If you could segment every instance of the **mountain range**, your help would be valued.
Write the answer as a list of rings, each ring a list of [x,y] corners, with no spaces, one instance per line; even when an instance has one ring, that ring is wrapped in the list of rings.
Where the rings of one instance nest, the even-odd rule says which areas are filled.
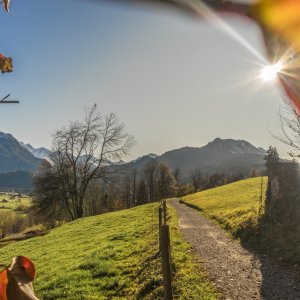
[[[194,169],[200,169],[202,173],[207,175],[215,173],[235,174],[241,171],[244,175],[248,175],[249,171],[254,168],[259,170],[263,168],[266,151],[262,148],[254,146],[248,142],[243,140],[225,139],[217,138],[203,147],[185,147],[168,151],[161,155],[157,155],[152,153],[143,156],[129,162],[120,161],[112,165],[117,168],[136,169],[141,170],[149,161],[156,160],[164,163],[172,169],[179,168],[183,176],[188,176],[189,172]],[[43,147],[37,148],[19,141],[10,134],[0,132],[0,174],[19,171],[23,171],[32,172],[36,171],[39,165],[43,159],[47,159],[47,157],[51,151]]]
[[[38,148],[34,148],[31,144],[28,143],[26,144],[22,142],[19,143],[25,148],[34,156],[41,159],[48,159],[48,157],[51,152],[49,149],[42,147]]]
[[[191,170],[198,169],[204,174],[209,175],[216,173],[223,173],[233,175],[241,172],[245,175],[248,175],[249,171],[254,168],[260,170],[264,168],[264,157],[267,153],[263,148],[254,146],[248,142],[243,140],[225,139],[216,138],[215,140],[202,147],[185,147],[169,151],[159,156],[152,153],[142,157],[123,165],[123,167],[130,168],[141,169],[150,161],[154,159],[167,165],[173,170],[176,168],[180,168],[182,176],[188,176]]]
[[[5,173],[17,171],[21,170],[30,171],[35,171],[38,167],[42,160],[36,157],[32,153],[22,146],[18,140],[14,138],[11,134],[7,134],[0,131],[0,173]]]

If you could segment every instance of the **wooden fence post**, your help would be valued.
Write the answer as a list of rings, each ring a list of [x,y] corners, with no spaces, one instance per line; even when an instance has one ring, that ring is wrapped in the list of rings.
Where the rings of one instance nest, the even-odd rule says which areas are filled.
[[[158,211],[159,213],[159,229],[162,225],[162,209],[160,206]]]
[[[164,300],[173,300],[172,282],[171,269],[171,264],[170,245],[170,241],[169,226],[167,225],[160,226],[161,251],[162,267],[162,268],[164,287]]]
[[[159,225],[158,230],[159,228],[159,251],[161,254],[161,246],[162,242],[161,238],[161,234],[162,218],[162,209],[160,206],[158,210],[159,220]]]
[[[167,216],[167,212],[166,201],[164,198],[163,202],[163,206],[164,218],[164,224],[162,225],[166,226]]]

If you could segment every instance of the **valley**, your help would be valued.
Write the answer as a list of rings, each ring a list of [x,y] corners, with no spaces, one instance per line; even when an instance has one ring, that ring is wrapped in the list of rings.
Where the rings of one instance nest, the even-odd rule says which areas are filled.
[[[258,177],[244,180],[185,196],[179,201],[174,199],[168,200],[168,222],[170,226],[173,292],[175,299],[222,299],[226,297],[238,300],[242,294],[244,299],[296,299],[300,292],[296,277],[297,270],[287,270],[279,264],[269,261],[266,256],[255,254],[258,248],[251,246],[251,240],[256,238],[255,228],[259,228],[259,218],[263,211],[267,181],[266,177]],[[8,263],[12,256],[21,254],[30,257],[34,262],[38,270],[38,276],[35,284],[36,294],[42,299],[148,299],[163,299],[163,285],[158,244],[158,235],[157,202],[133,208],[81,219],[63,225],[51,230],[47,235],[16,242],[0,249],[0,254],[4,263]],[[241,238],[240,242],[229,237],[218,224],[236,238]],[[288,288],[287,282],[293,284],[293,289]],[[83,286],[77,284],[77,282],[85,282]]]
[[[0,300],[300,300],[300,0],[200,0],[26,1],[0,0],[1,39],[0,60],[1,93],[0,104]]]

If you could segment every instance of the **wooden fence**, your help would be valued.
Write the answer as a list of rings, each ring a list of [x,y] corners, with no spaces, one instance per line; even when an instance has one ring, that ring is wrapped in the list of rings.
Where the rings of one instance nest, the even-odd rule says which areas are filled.
[[[171,263],[170,240],[170,236],[169,225],[167,225],[167,211],[166,200],[163,199],[158,211],[159,219],[159,249],[161,254],[162,272],[163,276],[164,294],[164,300],[173,300],[172,281]]]

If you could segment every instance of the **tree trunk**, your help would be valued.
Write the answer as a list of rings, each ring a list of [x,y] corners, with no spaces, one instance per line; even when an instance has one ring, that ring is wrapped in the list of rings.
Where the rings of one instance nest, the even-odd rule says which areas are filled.
[[[77,206],[76,213],[76,219],[84,217],[83,216],[83,207],[79,206],[78,208]]]

